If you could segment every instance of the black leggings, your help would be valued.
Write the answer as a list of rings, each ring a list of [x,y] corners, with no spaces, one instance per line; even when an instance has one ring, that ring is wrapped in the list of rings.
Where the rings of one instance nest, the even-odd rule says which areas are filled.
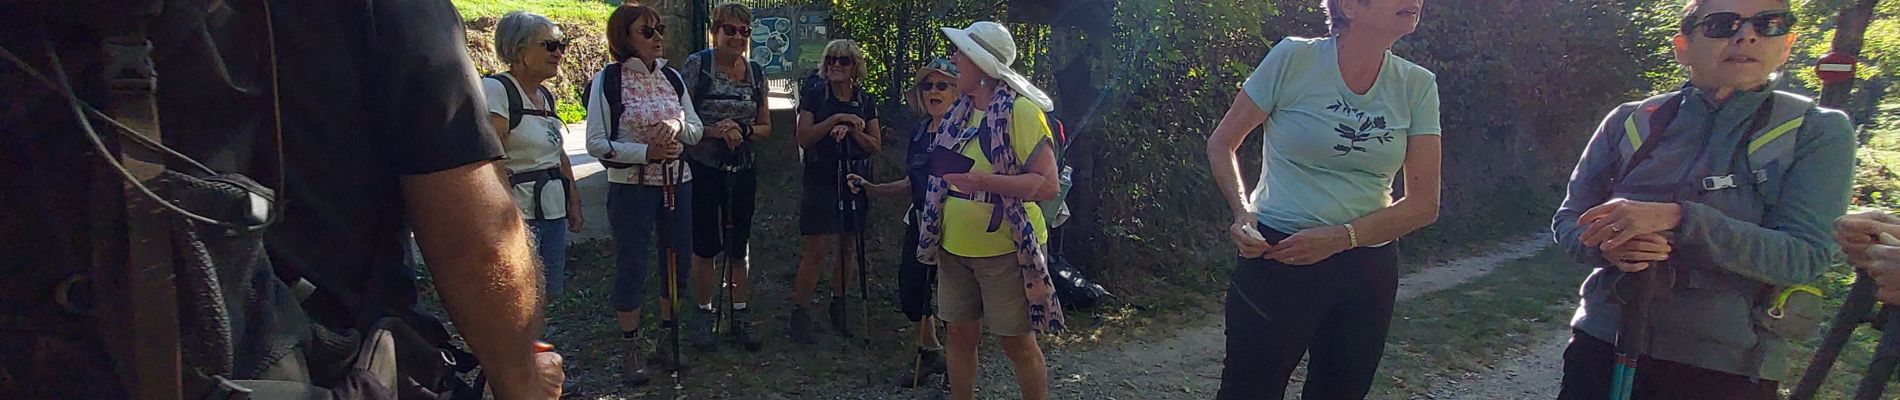
[[[1684,364],[1645,357],[1639,361],[1631,399],[1733,400],[1772,400],[1778,398],[1778,382],[1725,373]],[[1616,357],[1615,345],[1582,332],[1573,330],[1573,338],[1565,350],[1560,400],[1592,400],[1609,398],[1610,388]]]
[[[1289,378],[1303,356],[1309,356],[1303,399],[1363,399],[1368,393],[1381,359],[1396,297],[1398,253],[1395,243],[1381,247],[1352,249],[1310,266],[1290,266],[1272,260],[1241,258],[1233,273],[1225,307],[1226,331],[1226,356],[1218,399],[1283,399]],[[1283,240],[1287,235],[1261,227],[1260,232],[1270,241]]]
[[[919,230],[916,223],[916,206],[911,212],[907,212],[905,235],[902,241],[901,257],[898,268],[899,290],[899,301],[901,309],[910,322],[921,322],[925,316],[935,316],[933,307],[936,267],[924,264],[916,259]]]

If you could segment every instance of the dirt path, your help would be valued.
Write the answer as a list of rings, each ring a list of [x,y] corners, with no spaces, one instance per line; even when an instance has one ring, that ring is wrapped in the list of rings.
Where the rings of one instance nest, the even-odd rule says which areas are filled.
[[[1224,354],[1224,325],[1218,313],[1212,313],[1193,327],[1180,329],[1170,337],[1147,339],[1136,338],[1115,346],[1093,349],[1044,348],[1050,372],[1052,398],[1106,399],[1203,399],[1212,397],[1217,388]],[[1533,256],[1548,243],[1548,234],[1537,233],[1501,242],[1495,251],[1442,262],[1402,278],[1397,298],[1400,302],[1452,287],[1489,273],[1506,262]],[[1555,394],[1532,396],[1534,386],[1547,383],[1554,391],[1556,379],[1519,371],[1551,372],[1561,363],[1551,364],[1540,357],[1527,357],[1524,364],[1500,369],[1497,377],[1479,377],[1471,387],[1494,390],[1443,398],[1493,399],[1498,398],[1552,398]],[[1016,386],[1007,361],[986,351],[979,383],[979,398],[1018,398]],[[894,398],[930,398],[932,391],[862,388],[840,394],[837,398],[871,399]],[[1288,392],[1297,395],[1301,378],[1296,376]],[[995,341],[988,341],[984,349],[997,349]],[[1561,352],[1561,340],[1556,349]]]
[[[1544,333],[1530,348],[1517,352],[1518,356],[1494,367],[1489,371],[1469,376],[1447,387],[1435,389],[1429,399],[1556,399],[1562,375],[1562,353],[1570,337],[1569,331],[1556,330]]]

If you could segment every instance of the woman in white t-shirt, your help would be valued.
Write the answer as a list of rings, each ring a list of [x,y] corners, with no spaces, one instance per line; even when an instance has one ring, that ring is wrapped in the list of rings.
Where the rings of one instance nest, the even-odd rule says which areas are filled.
[[[563,123],[555,113],[554,98],[542,83],[557,75],[568,43],[557,26],[545,16],[517,11],[505,15],[497,24],[494,44],[498,58],[508,65],[508,71],[484,78],[482,87],[489,110],[488,120],[501,140],[507,157],[497,162],[511,193],[531,231],[541,263],[545,269],[545,293],[550,298],[561,296],[565,286],[566,232],[579,232],[583,223],[579,196],[573,193],[573,175],[569,158],[564,150],[562,132]]]

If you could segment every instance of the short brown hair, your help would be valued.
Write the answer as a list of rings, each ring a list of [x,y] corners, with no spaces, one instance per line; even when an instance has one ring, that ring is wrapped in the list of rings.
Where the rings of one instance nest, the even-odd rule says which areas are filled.
[[[614,62],[624,62],[638,54],[630,40],[630,29],[636,22],[649,19],[657,25],[660,20],[660,14],[652,8],[636,2],[626,2],[612,12],[607,23],[606,34],[610,49],[610,54]]]
[[[718,29],[717,24],[723,21],[732,20],[749,26],[752,22],[753,16],[751,10],[746,6],[742,4],[734,2],[727,2],[714,7],[710,13],[712,26],[708,29]]]

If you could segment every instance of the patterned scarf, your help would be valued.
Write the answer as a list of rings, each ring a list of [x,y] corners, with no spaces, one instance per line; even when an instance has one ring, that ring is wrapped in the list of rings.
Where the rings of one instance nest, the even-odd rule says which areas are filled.
[[[1008,85],[999,85],[980,127],[964,127],[974,111],[974,98],[967,95],[961,96],[946,115],[931,145],[932,150],[958,154],[964,145],[984,145],[983,151],[997,173],[1003,175],[1015,175],[1028,172],[1025,160],[1019,160],[1010,142],[1011,117],[1017,92]],[[1031,330],[1039,334],[1050,334],[1063,330],[1065,320],[1048,271],[1047,259],[1038,245],[1022,199],[975,191],[970,197],[992,205],[1004,214],[1016,249],[1015,253],[1025,285]],[[941,177],[948,171],[932,171],[927,183],[926,203],[921,215],[922,233],[917,254],[918,260],[927,265],[937,265],[941,247],[944,204],[951,191],[948,183]],[[988,134],[986,138],[972,142],[978,134]]]

